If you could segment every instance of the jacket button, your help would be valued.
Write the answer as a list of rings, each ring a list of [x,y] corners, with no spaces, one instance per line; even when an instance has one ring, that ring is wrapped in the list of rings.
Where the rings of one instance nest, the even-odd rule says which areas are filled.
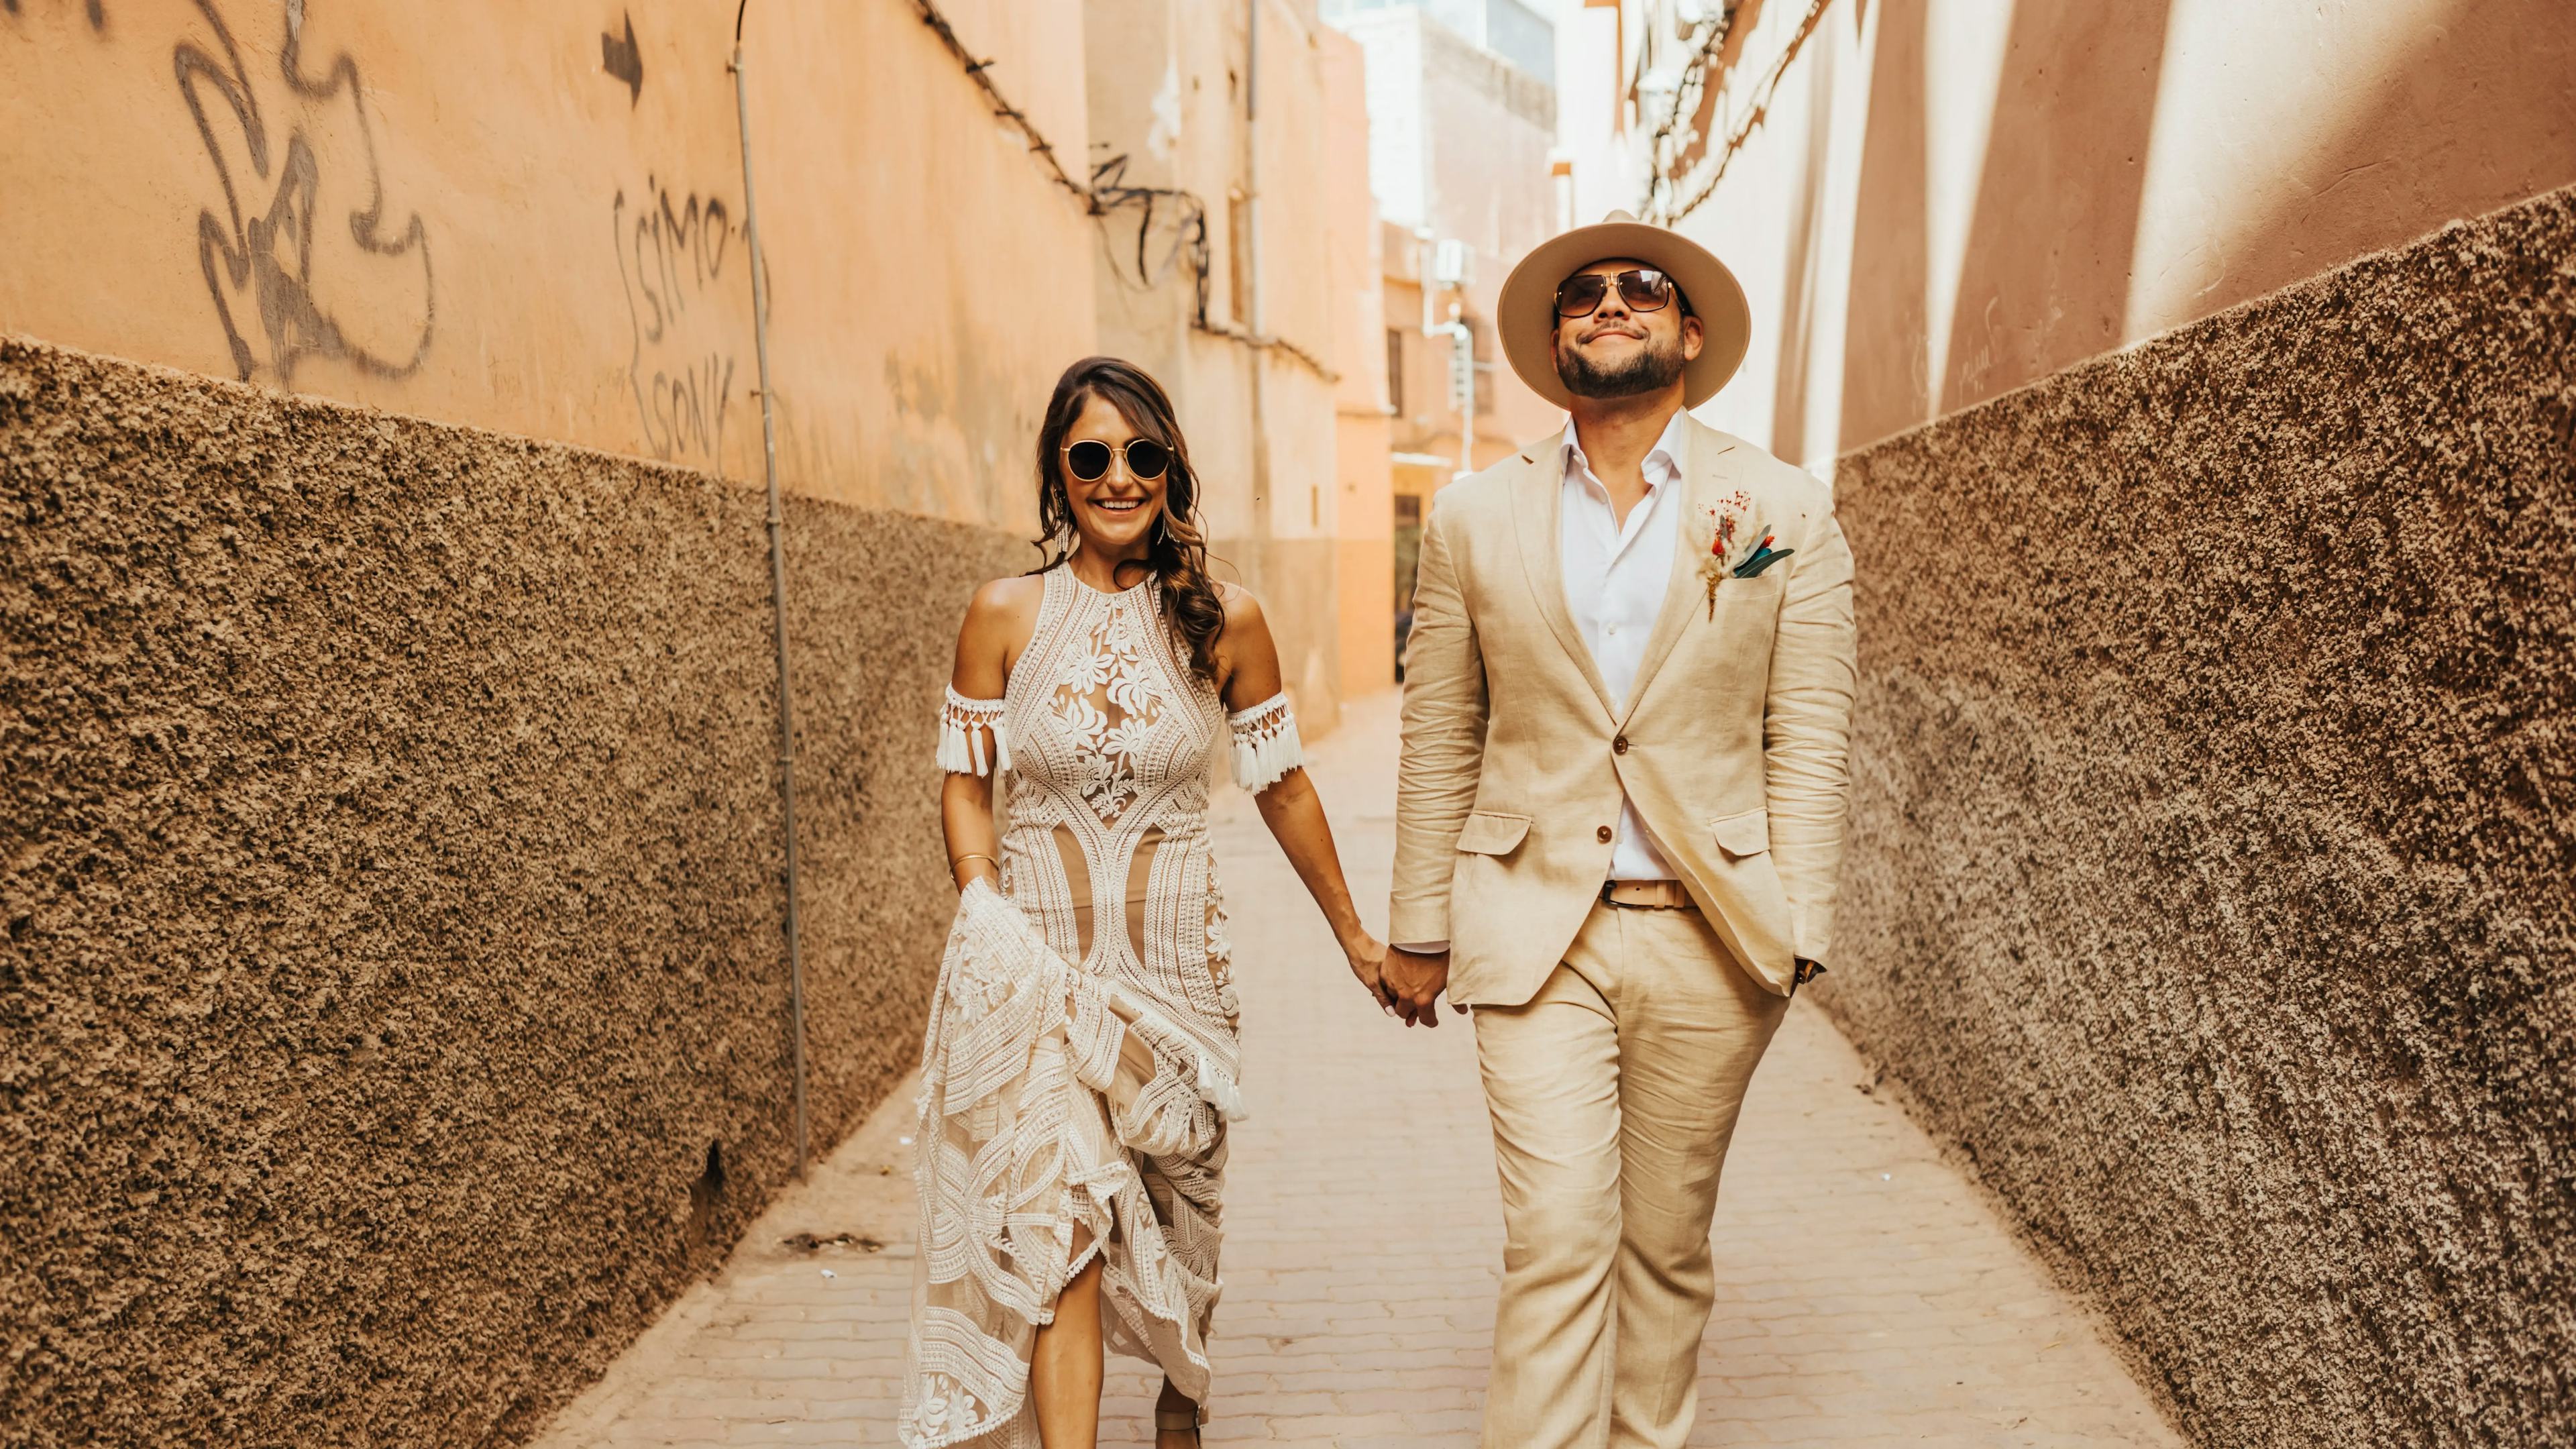
[[[1624,754],[1628,751],[1629,743],[1623,733],[1615,737],[1612,743],[1613,753]]]
[[[1596,837],[1599,842],[1606,844],[1612,842],[1614,833],[1612,827],[1605,825],[1598,828],[1596,832]]]

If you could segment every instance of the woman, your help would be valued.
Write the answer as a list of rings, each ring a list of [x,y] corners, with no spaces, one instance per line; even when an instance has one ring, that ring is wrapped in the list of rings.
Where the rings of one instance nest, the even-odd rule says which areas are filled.
[[[1238,1006],[1204,816],[1211,756],[1222,753],[1335,931],[1356,975],[1375,995],[1385,948],[1359,925],[1316,792],[1306,778],[1273,640],[1251,594],[1210,580],[1195,512],[1200,488],[1166,394],[1135,366],[1090,357],[1060,378],[1038,439],[1039,516],[1052,555],[1035,574],[987,583],[969,605],[942,720],[943,820],[960,901],[926,1035],[917,1171],[922,1219],[901,1440],[912,1449],[970,1443],[1004,1449],[1089,1449],[1096,1441],[1105,1344],[1158,1362],[1166,1376],[1156,1411],[1157,1449],[1197,1449],[1209,1378],[1206,1338],[1216,1297],[1225,1121],[1238,1117]],[[1006,781],[1007,829],[997,837],[992,808],[994,779]]]

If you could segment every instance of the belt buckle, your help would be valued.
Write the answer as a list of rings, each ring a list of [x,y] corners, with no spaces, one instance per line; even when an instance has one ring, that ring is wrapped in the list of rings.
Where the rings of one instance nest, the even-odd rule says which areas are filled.
[[[1622,909],[1659,910],[1696,909],[1695,905],[1677,879],[1662,879],[1650,881],[1629,881],[1605,880],[1600,893],[1601,902]],[[1649,901],[1623,901],[1615,898],[1614,892],[1622,885],[1657,888],[1656,899]]]

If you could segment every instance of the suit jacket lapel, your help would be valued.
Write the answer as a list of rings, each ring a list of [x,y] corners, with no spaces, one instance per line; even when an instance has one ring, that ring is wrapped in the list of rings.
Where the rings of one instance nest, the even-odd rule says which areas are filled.
[[[1538,609],[1564,651],[1590,687],[1607,716],[1617,711],[1593,658],[1574,623],[1564,593],[1560,539],[1563,481],[1560,455],[1549,445],[1521,454],[1526,469],[1512,484],[1513,511],[1523,564]]]
[[[1734,446],[1723,435],[1693,419],[1687,430],[1689,440],[1680,499],[1682,511],[1675,523],[1675,551],[1665,596],[1646,646],[1630,697],[1614,710],[1614,723],[1624,726],[1706,595],[1696,566],[1707,541],[1698,536],[1699,527],[1731,472],[1732,460],[1726,456]]]

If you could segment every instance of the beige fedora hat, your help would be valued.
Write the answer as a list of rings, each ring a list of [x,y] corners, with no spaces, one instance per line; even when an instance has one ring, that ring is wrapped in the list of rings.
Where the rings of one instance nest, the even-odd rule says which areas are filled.
[[[1603,260],[1632,259],[1669,275],[1704,328],[1704,350],[1685,368],[1685,407],[1695,407],[1714,396],[1738,368],[1750,344],[1750,312],[1743,290],[1730,270],[1710,252],[1668,228],[1644,223],[1625,211],[1613,211],[1602,223],[1570,230],[1537,246],[1512,269],[1498,299],[1500,339],[1514,371],[1533,391],[1561,407],[1572,407],[1572,397],[1557,373],[1553,346],[1556,289],[1571,274]]]

